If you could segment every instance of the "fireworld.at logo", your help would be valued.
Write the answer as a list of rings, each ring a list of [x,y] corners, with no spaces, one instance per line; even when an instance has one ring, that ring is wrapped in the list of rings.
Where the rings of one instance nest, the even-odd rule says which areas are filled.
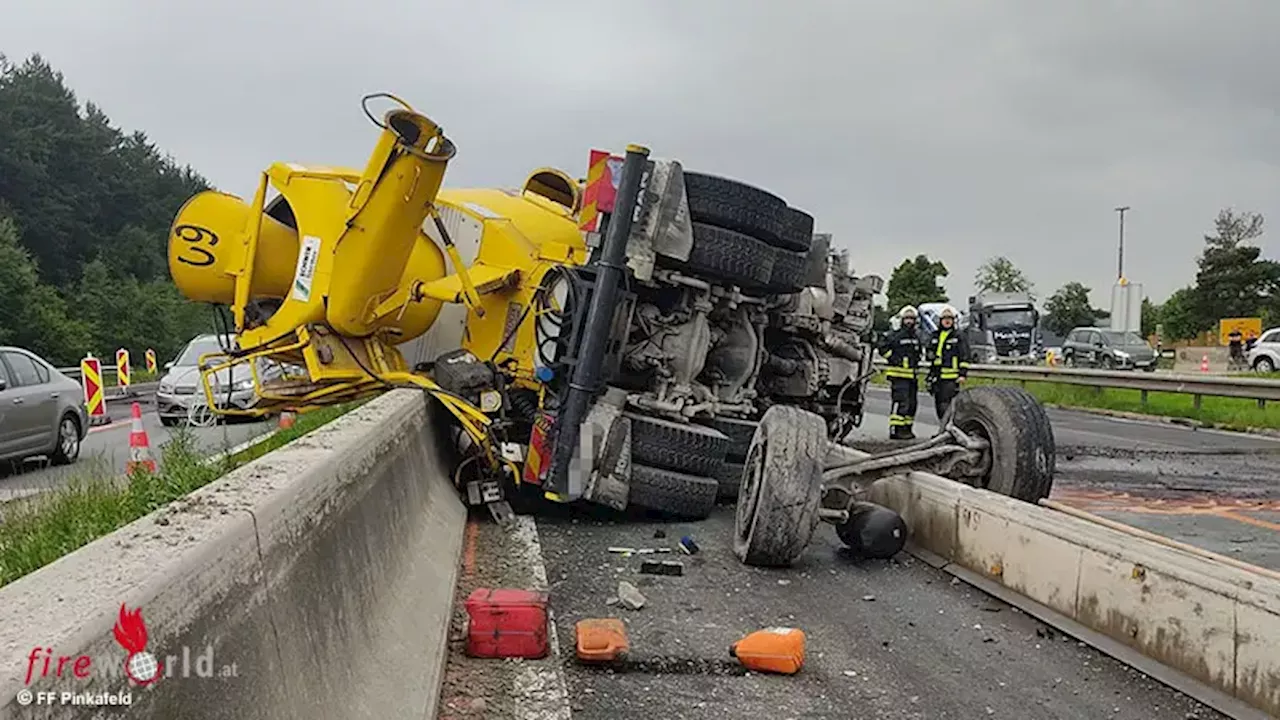
[[[113,629],[115,639],[127,653],[124,663],[125,674],[134,683],[145,686],[157,680],[161,675],[162,667],[156,657],[145,649],[148,637],[147,629],[139,608],[129,612],[123,602],[119,612],[119,617]]]
[[[213,645],[209,644],[202,649],[183,645],[180,655],[168,654],[163,662],[148,649],[148,630],[140,608],[131,610],[122,602],[113,631],[114,639],[126,651],[122,667],[126,679],[135,686],[147,686],[163,678],[231,678],[240,677],[236,662],[219,666],[215,665]],[[29,685],[43,678],[72,676],[78,679],[87,679],[92,675],[109,678],[118,676],[119,670],[115,670],[114,659],[104,666],[98,666],[89,655],[59,655],[52,647],[34,647],[28,655],[25,684]]]

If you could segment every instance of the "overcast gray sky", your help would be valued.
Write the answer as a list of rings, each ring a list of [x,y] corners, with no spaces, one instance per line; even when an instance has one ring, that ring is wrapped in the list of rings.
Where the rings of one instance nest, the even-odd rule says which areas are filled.
[[[1068,280],[1092,286],[1094,303],[1106,308],[1116,268],[1117,205],[1128,205],[1126,268],[1157,302],[1193,278],[1203,235],[1222,206],[1260,211],[1280,224],[1279,45],[1280,3],[1275,0],[959,0],[922,2],[835,0],[371,0],[355,1],[0,0],[0,50],[15,61],[38,51],[60,69],[79,96],[100,104],[120,126],[144,130],[162,147],[228,191],[250,195],[258,172],[274,159],[361,166],[376,136],[357,106],[362,92],[395,91],[442,124],[461,148],[446,181],[453,185],[516,185],[532,167],[551,164],[582,175],[590,147],[617,148],[638,141],[692,169],[747,179],[816,214],[819,227],[852,249],[857,270],[887,275],[903,257],[923,252],[947,263],[952,300],[964,302],[979,263],[1001,253],[1026,270],[1043,298]],[[1277,255],[1269,234],[1261,240],[1267,256]]]

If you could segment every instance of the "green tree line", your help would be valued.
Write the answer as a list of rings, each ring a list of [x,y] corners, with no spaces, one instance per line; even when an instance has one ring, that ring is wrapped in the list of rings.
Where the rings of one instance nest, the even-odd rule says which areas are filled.
[[[1192,339],[1202,333],[1215,330],[1222,317],[1261,317],[1265,328],[1280,325],[1280,262],[1262,257],[1262,249],[1255,243],[1264,231],[1264,217],[1257,213],[1225,208],[1215,218],[1212,233],[1203,236],[1205,245],[1197,261],[1198,270],[1193,283],[1177,290],[1163,303],[1157,304],[1145,297],[1142,306],[1142,332],[1149,337],[1160,327],[1165,342]],[[886,291],[889,306],[877,318],[876,328],[887,327],[887,317],[903,306],[949,300],[938,280],[948,276],[947,266],[922,254],[904,261],[892,272]],[[1063,336],[1076,326],[1093,326],[1109,317],[1109,312],[1091,305],[1090,288],[1079,282],[1067,282],[1043,302],[1044,328]],[[1006,257],[995,257],[982,264],[975,277],[975,288],[980,291],[1035,293],[1033,283]]]
[[[183,300],[169,277],[166,256],[167,229],[184,200],[210,185],[199,174],[162,153],[142,132],[126,132],[112,125],[105,112],[88,101],[82,105],[59,73],[37,54],[19,64],[0,57],[0,343],[26,347],[58,365],[73,365],[88,352],[109,359],[120,346],[129,349],[139,368],[145,348],[155,349],[162,360],[175,354],[193,335],[210,330],[212,309]]]

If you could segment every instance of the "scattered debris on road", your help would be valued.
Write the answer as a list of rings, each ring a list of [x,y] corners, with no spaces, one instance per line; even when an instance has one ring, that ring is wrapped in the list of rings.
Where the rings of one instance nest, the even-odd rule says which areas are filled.
[[[641,566],[640,573],[645,574],[671,576],[682,576],[684,573],[684,564],[678,561],[667,561],[644,561]]]
[[[646,601],[645,597],[636,586],[624,580],[619,582],[617,590],[617,596],[622,604],[630,610],[639,610],[644,607]]]
[[[548,634],[548,597],[546,593],[519,589],[502,589],[478,588],[472,592],[465,602],[465,609],[468,615],[467,652],[473,658],[524,658],[537,659],[546,657],[549,651]]]
[[[693,555],[698,553],[700,549],[694,540],[691,536],[686,535],[681,538],[679,542],[680,549],[687,555]]]
[[[795,674],[803,667],[805,656],[805,632],[795,628],[776,627],[754,632],[730,646],[730,655],[738,659],[743,666],[753,671],[783,674]]]
[[[578,621],[575,626],[575,640],[576,656],[580,661],[588,663],[605,663],[616,662],[627,654],[630,648],[628,636],[624,624],[616,618],[593,618]]]

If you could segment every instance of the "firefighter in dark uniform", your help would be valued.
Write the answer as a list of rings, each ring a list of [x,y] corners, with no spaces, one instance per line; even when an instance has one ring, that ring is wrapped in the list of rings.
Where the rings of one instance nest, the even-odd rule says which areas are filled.
[[[947,411],[967,376],[970,355],[968,345],[961,332],[956,326],[957,312],[953,307],[945,306],[939,314],[939,329],[933,333],[925,348],[929,366],[927,385],[934,398],[936,411],[940,426],[944,426],[944,419]]]
[[[885,374],[891,385],[892,410],[889,420],[891,440],[914,440],[913,426],[917,407],[918,385],[917,372],[922,355],[921,337],[917,325],[918,312],[910,305],[902,307],[898,314],[899,328],[889,333],[883,340],[880,351],[886,360]]]

